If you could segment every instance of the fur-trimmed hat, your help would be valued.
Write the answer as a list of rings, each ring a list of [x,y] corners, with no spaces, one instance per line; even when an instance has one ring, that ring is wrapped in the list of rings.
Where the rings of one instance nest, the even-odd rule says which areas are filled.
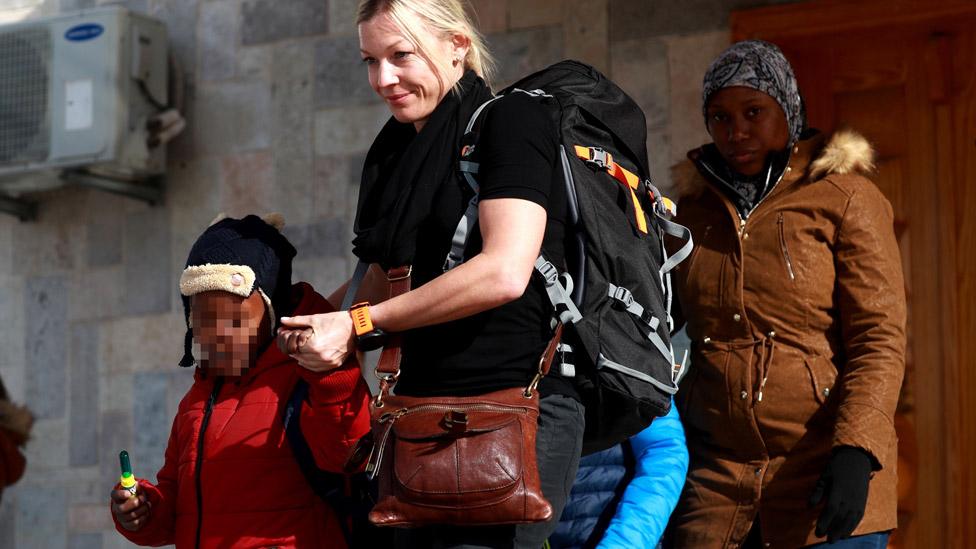
[[[258,291],[267,305],[271,321],[272,330],[276,329],[278,314],[289,314],[292,263],[296,250],[280,231],[284,224],[280,215],[271,214],[262,218],[251,214],[239,220],[219,215],[197,240],[191,249],[183,272],[180,278],[180,287],[187,326],[184,354],[179,366],[188,367],[196,364],[192,354],[192,330],[190,324],[190,296],[209,291],[225,291],[245,298]]]

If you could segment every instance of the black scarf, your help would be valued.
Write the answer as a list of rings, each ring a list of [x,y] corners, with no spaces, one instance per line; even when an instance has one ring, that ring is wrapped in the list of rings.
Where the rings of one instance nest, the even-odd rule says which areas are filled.
[[[397,122],[393,117],[385,124],[367,154],[363,170],[354,231],[356,235],[353,241],[355,255],[367,263],[379,263],[384,269],[412,264],[416,252],[418,230],[422,222],[430,215],[435,197],[444,184],[455,182],[460,154],[460,144],[468,119],[480,105],[492,97],[491,91],[480,77],[469,69],[459,81],[459,93],[449,91],[435,109],[420,132],[415,131],[413,124]]]

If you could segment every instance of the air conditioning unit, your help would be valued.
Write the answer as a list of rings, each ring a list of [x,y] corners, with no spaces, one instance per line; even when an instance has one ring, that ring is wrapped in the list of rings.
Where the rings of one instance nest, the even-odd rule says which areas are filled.
[[[59,179],[50,175],[76,170],[121,181],[139,180],[163,172],[165,163],[164,147],[147,147],[147,119],[165,108],[168,102],[167,75],[167,35],[164,23],[119,7],[104,7],[0,26],[0,192],[10,195],[39,190]]]

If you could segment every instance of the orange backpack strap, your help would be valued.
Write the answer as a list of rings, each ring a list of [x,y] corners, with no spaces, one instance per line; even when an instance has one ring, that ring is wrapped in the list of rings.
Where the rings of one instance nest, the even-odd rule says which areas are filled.
[[[648,234],[647,219],[636,192],[640,184],[640,177],[613,161],[612,155],[600,147],[587,147],[576,145],[574,147],[576,155],[583,160],[604,170],[615,179],[629,188],[635,209],[636,222],[639,230],[644,234]]]

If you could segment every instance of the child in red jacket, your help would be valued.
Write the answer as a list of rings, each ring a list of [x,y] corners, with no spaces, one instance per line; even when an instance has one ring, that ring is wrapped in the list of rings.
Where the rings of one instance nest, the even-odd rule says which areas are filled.
[[[14,404],[10,399],[2,380],[0,378],[0,496],[6,487],[15,483],[23,476],[26,466],[26,460],[22,452],[22,448],[27,442],[33,422],[33,416],[26,407]]]
[[[180,403],[156,485],[140,479],[135,498],[117,486],[111,493],[111,508],[118,532],[140,546],[175,544],[178,549],[198,547],[345,547],[342,528],[333,510],[313,492],[289,445],[282,415],[291,393],[301,378],[308,384],[308,396],[301,408],[299,425],[319,469],[340,473],[350,449],[369,429],[368,390],[355,359],[329,372],[317,373],[304,369],[273,345],[278,315],[301,315],[333,311],[333,307],[306,283],[291,284],[291,262],[296,252],[277,228],[253,215],[241,219],[220,219],[205,231],[192,248],[180,284],[188,325],[182,366],[194,365],[191,343],[200,350],[194,383]]]

